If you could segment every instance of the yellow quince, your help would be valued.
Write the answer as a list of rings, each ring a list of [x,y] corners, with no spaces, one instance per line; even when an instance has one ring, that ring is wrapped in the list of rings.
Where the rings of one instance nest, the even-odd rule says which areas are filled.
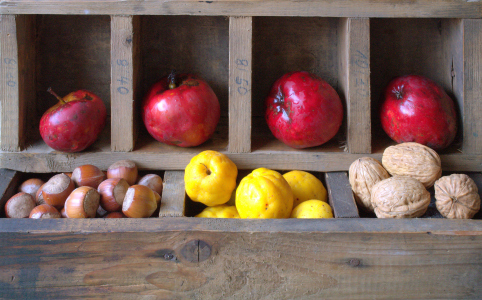
[[[235,204],[241,218],[289,218],[293,205],[293,194],[288,183],[280,173],[266,168],[258,168],[242,179],[236,191]]]
[[[294,202],[293,206],[295,207],[302,202],[313,199],[321,200],[322,201],[327,202],[327,192],[322,182],[316,177],[312,174],[304,171],[294,170],[283,174],[283,176],[289,184],[293,192],[294,198]]]
[[[184,179],[186,192],[191,200],[202,203],[208,206],[216,206],[226,203],[230,198],[232,193],[236,186],[237,168],[235,164],[225,155],[216,151],[210,150],[206,150],[193,157],[185,169]]]
[[[208,218],[239,218],[239,215],[235,206],[224,205],[220,205],[218,206],[206,207],[202,212],[195,216],[195,217]]]

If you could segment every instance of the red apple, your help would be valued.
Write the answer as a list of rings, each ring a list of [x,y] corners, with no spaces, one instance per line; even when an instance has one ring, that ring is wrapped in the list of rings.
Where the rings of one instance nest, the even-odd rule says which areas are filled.
[[[291,147],[300,149],[310,147],[318,146],[330,140],[338,131],[342,123],[343,117],[343,105],[337,93],[329,84],[319,77],[313,74],[303,71],[299,71],[285,74],[275,82],[265,102],[266,106],[265,118],[270,129],[274,136],[281,141]]]
[[[47,110],[43,115],[40,121],[40,134],[47,145],[56,150],[66,152],[78,152],[83,150],[92,144],[97,138],[104,127],[106,119],[106,107],[100,98],[91,92],[84,90],[79,90],[71,93],[62,98],[57,95],[49,88],[49,92],[55,96],[59,101],[58,103]]]
[[[445,148],[453,142],[457,131],[457,119],[454,102],[438,84],[427,78],[417,75],[407,75],[393,79],[387,86],[382,95],[382,101],[380,113],[382,127],[389,137],[398,143],[407,142],[416,142],[437,150]]]
[[[176,75],[173,71],[170,75],[163,78],[152,86],[144,100],[143,104],[142,115],[144,123],[149,133],[158,141],[171,145],[175,145],[185,147],[197,146],[205,142],[214,132],[220,117],[220,107],[218,99],[213,91],[205,81],[195,75],[189,74]]]

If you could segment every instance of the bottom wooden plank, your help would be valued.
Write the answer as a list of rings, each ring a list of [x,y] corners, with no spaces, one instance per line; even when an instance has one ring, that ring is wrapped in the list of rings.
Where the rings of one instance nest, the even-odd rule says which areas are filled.
[[[307,222],[230,220],[200,220],[196,218],[163,218],[132,221],[85,220],[81,221],[65,220],[62,227],[58,221],[44,222],[15,221],[15,226],[4,226],[0,231],[0,288],[3,298],[46,299],[88,298],[135,299],[386,299],[482,299],[482,254],[482,225],[479,221],[451,222],[447,220],[409,221],[344,219]],[[57,229],[42,233],[44,226]],[[297,229],[301,224],[304,230]]]

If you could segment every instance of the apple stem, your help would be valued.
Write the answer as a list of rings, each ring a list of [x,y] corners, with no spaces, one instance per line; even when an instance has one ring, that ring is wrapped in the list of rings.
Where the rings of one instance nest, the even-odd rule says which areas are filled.
[[[174,70],[173,69],[168,77],[169,85],[169,89],[173,89],[176,88],[175,79],[176,71]]]
[[[63,104],[67,103],[51,89],[51,88],[50,86],[47,90],[47,92],[48,92],[54,96]]]

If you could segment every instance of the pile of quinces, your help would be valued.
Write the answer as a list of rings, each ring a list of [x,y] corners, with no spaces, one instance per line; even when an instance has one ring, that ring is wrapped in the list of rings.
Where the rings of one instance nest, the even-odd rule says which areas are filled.
[[[327,197],[327,192],[321,181],[310,173],[296,170],[288,172],[282,175],[276,171],[265,168],[256,169],[242,179],[236,188],[236,181],[238,174],[237,166],[225,155],[216,151],[206,150],[193,157],[185,169],[185,179],[186,192],[190,199],[196,202],[200,202],[208,206],[195,217],[216,218],[333,218],[332,209],[326,201]],[[234,192],[234,205],[227,204]]]

